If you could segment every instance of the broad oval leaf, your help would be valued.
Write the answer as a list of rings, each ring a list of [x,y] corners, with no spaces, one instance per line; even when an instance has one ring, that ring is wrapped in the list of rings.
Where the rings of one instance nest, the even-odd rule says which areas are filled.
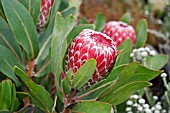
[[[96,68],[96,60],[92,58],[90,59],[86,62],[79,68],[74,76],[72,84],[72,87],[76,89],[76,90],[80,90],[88,81],[92,76]]]
[[[71,84],[71,79],[73,72],[73,70],[71,68],[67,73],[67,75],[62,82],[63,88],[65,94],[68,94],[71,88],[70,82]]]
[[[63,63],[63,59],[65,56],[66,51],[67,47],[67,36],[73,28],[75,23],[74,17],[72,15],[68,16],[65,20],[62,18],[60,13],[57,13],[56,15],[54,28],[52,36],[51,53],[51,65],[52,71],[55,76],[55,83],[56,87],[58,90],[57,89],[57,94],[60,100],[63,101],[63,97],[61,88],[59,83],[61,83],[61,78],[60,80],[62,69]]]
[[[146,61],[146,66],[151,69],[158,70],[162,68],[164,67],[162,66],[166,66],[165,65],[168,61],[169,60],[169,56],[167,55],[159,54],[155,56],[147,56]]]
[[[79,22],[78,24],[87,24],[88,23],[86,18],[84,17],[82,17]]]
[[[76,103],[72,108],[69,109],[74,113],[79,113],[77,112],[81,113],[79,112],[84,113],[95,113],[99,112],[106,113],[112,113],[113,112],[112,109],[113,111],[112,105],[107,103],[96,101],[84,101]]]
[[[20,103],[18,98],[14,98],[16,99],[14,100],[12,105],[10,111],[17,111],[19,107]]]
[[[40,38],[40,48],[41,48],[38,55],[36,59],[36,64],[40,64],[41,63],[49,56],[50,52],[51,45],[52,35],[53,30],[54,26],[54,22],[42,33],[41,34],[39,40]]]
[[[139,66],[134,75],[135,76],[133,76],[131,81],[133,82],[138,81],[149,81],[153,79],[158,76],[158,75],[162,73],[162,71],[152,70],[142,65],[139,65]]]
[[[135,62],[130,63],[129,65],[125,66],[123,70],[121,71],[119,76],[118,77],[116,81],[115,79],[115,82],[111,85],[99,95],[99,98],[104,98],[105,96],[110,94],[110,92],[113,92],[120,87],[121,87],[129,82],[130,82],[130,81],[133,76],[139,65],[139,63]],[[111,75],[114,76],[114,75],[115,74]]]
[[[130,61],[130,54],[132,50],[132,44],[130,39],[126,39],[118,48],[119,52],[121,50],[125,50],[121,53],[120,54],[117,58],[116,61],[115,66],[118,66],[124,64],[128,64]]]
[[[18,104],[18,99],[16,97],[16,91],[15,86],[12,82],[11,80],[7,79],[8,80],[3,80],[0,84],[0,96],[1,94],[0,99],[0,103],[1,107],[0,105],[0,110],[7,109],[11,111],[16,111],[18,109],[18,105],[17,102]]]
[[[128,83],[122,86],[106,95],[102,98],[99,98],[96,100],[106,102],[112,104],[114,106],[115,106],[125,101],[126,100],[134,93],[138,90],[151,85],[149,82],[143,81],[136,81],[138,82],[134,82]]]
[[[49,24],[48,25],[49,27],[52,23],[53,24],[54,19],[55,21],[56,13],[59,9],[60,5],[62,1],[60,0],[54,0],[54,1],[53,5],[50,11]]]
[[[100,95],[101,92],[107,88],[113,83],[111,82],[104,83],[105,79],[103,80],[102,80],[98,82],[93,85],[88,89],[80,92],[79,97],[78,95],[78,99],[85,100],[93,100],[97,99],[98,95]]]
[[[130,81],[132,82],[139,81],[149,81],[153,79],[157,76],[162,73],[162,71],[152,70],[140,64],[138,68],[136,70],[133,76]],[[126,65],[121,65],[117,67],[116,67],[112,70],[111,71],[109,74],[109,75],[104,83],[106,83],[116,80],[119,75]]]
[[[45,89],[45,88],[39,85],[38,85],[31,80],[26,73],[22,71],[22,70],[15,66],[14,69],[16,75],[19,80],[20,80],[21,84],[25,86],[32,99],[33,103],[35,103],[36,106],[39,107],[39,108],[47,113],[51,113],[52,112],[53,102],[53,101],[50,95]]]
[[[67,0],[61,0],[60,7],[59,5],[59,10],[60,12],[69,7],[69,4]]]
[[[38,55],[39,49],[39,44],[38,35],[36,31],[36,26],[34,24],[33,20],[31,16],[25,7],[17,0],[1,0],[4,11],[8,22],[11,28],[13,33],[15,36],[17,40],[20,44],[25,50],[29,59],[34,59]]]
[[[24,70],[24,66],[20,64],[20,63],[16,58],[11,51],[2,45],[0,45],[0,54],[1,52],[0,57],[0,71],[5,75],[12,79],[16,84],[18,87],[19,83],[15,75],[14,76],[14,72],[13,67],[16,66],[20,67],[23,71]]]
[[[1,82],[0,85],[0,103],[1,107],[0,105],[0,110],[10,109],[11,106],[13,102],[12,95],[14,95],[15,95],[16,98],[16,91],[14,94],[13,93],[13,86],[11,80],[5,80]]]
[[[126,65],[124,64],[125,65],[120,65],[116,67],[113,68],[110,72],[107,78],[106,79],[105,83],[113,81],[117,79],[121,72],[122,70],[123,72],[123,68],[124,69]]]
[[[95,31],[99,31],[99,32],[103,30],[101,29],[103,29],[106,22],[106,21],[104,17],[101,13],[99,13],[96,15],[96,19],[94,23],[95,27]]]
[[[131,15],[129,12],[127,13],[125,13],[120,19],[120,21],[124,22],[128,24],[130,23]]]
[[[0,44],[3,45],[9,49],[20,62],[21,62],[22,57],[21,56],[21,52],[19,46],[19,45],[16,40],[12,33],[12,32],[8,25],[2,17],[0,17]]]
[[[147,29],[148,25],[147,27],[147,21],[144,19],[143,19],[139,21],[137,25],[136,31],[136,35],[135,48],[139,48],[144,46],[146,42],[147,38]]]
[[[34,21],[35,26],[36,24],[37,23],[40,12],[41,0],[19,0],[25,7],[31,15]]]
[[[65,18],[69,15],[71,14],[75,14],[75,12],[76,8],[74,7],[69,7],[65,9],[66,10],[61,11],[62,16]]]

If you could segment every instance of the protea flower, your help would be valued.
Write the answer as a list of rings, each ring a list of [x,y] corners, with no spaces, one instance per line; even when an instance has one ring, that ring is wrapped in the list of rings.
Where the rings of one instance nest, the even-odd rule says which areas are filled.
[[[117,49],[112,39],[108,36],[102,33],[98,32],[88,29],[84,29],[74,40],[71,44],[68,50],[66,57],[66,73],[71,67],[73,70],[73,74],[77,73],[76,72],[88,59],[93,58],[95,59],[97,63],[95,71],[92,77],[89,81],[85,86],[90,86],[95,83],[101,80],[106,75],[109,70],[114,64],[117,54]]]
[[[41,5],[40,13],[39,18],[37,24],[37,29],[40,30],[44,27],[47,21],[50,10],[53,4],[54,0],[42,0]]]
[[[134,28],[131,26],[123,22],[117,21],[111,21],[107,23],[106,24],[103,29],[102,32],[103,33],[111,37],[115,43],[115,44],[117,47],[121,44],[128,38],[130,38],[133,45],[134,43],[136,38],[136,34]]]

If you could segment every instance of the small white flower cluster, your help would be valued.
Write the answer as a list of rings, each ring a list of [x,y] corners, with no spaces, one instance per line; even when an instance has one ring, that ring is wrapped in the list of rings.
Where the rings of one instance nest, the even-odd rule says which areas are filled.
[[[138,49],[133,49],[132,54],[131,52],[130,56],[133,60],[134,61],[141,61],[149,55],[152,56],[154,56],[158,53],[156,51],[151,49],[148,47],[142,47]]]
[[[126,110],[127,113],[167,113],[167,111],[162,109],[161,102],[157,102],[155,105],[151,107],[150,105],[146,103],[145,99],[140,96],[136,94],[135,94],[131,96],[129,100],[127,100],[126,105],[127,105]],[[158,97],[157,96],[153,96],[153,98],[156,102],[158,99]]]
[[[162,72],[161,77],[165,77],[166,78],[167,77],[167,73],[163,73]]]

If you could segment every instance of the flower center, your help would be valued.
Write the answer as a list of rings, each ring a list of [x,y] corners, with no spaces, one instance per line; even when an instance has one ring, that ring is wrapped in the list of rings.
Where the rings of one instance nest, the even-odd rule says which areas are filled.
[[[109,39],[108,39],[104,36],[100,34],[91,34],[91,36],[90,36],[93,41],[96,42],[96,45],[104,48],[104,45],[106,47],[110,47],[111,45],[111,41],[113,40]]]
[[[120,23],[119,26],[123,27],[127,27],[128,25],[124,23]]]

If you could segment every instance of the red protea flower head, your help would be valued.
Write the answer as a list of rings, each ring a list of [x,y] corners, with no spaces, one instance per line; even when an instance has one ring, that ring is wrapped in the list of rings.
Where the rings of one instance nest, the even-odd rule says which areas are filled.
[[[84,29],[74,40],[71,44],[68,50],[66,57],[66,73],[71,67],[73,70],[73,74],[77,73],[76,72],[88,59],[93,58],[95,59],[97,63],[95,72],[94,73],[92,77],[87,84],[89,86],[101,80],[106,74],[109,70],[114,64],[117,54],[117,49],[112,39],[108,36],[102,33],[98,32],[88,29]]]
[[[136,34],[134,28],[131,26],[123,22],[119,21],[111,21],[107,23],[106,24],[103,29],[102,32],[103,33],[111,37],[115,43],[115,44],[117,47],[128,38],[130,38],[133,45],[134,43],[136,38]]]
[[[54,0],[42,0],[41,5],[40,13],[39,18],[37,24],[37,29],[40,29],[44,27],[47,21],[47,18],[50,10],[53,4]]]

